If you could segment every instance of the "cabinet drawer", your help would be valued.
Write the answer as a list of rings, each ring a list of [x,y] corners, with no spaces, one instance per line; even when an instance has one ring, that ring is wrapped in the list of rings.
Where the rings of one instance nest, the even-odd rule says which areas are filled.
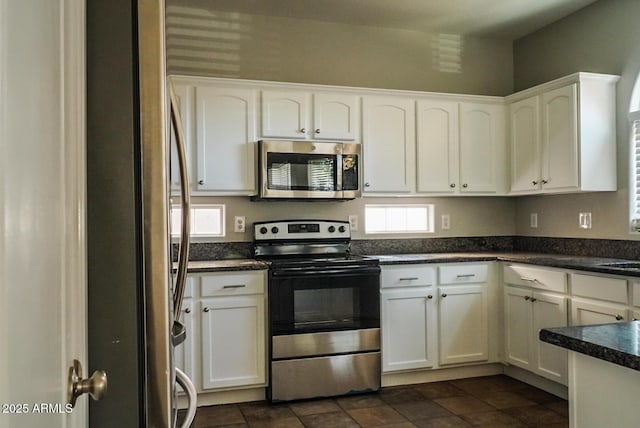
[[[201,292],[202,296],[218,296],[229,295],[252,294],[260,294],[264,293],[265,285],[264,272],[249,272],[249,273],[219,274],[205,275],[201,277]]]
[[[627,281],[623,279],[598,276],[592,275],[574,274],[570,274],[571,282],[571,294],[577,296],[588,297],[626,304],[628,302],[627,287]]]
[[[482,283],[487,281],[488,271],[488,265],[484,264],[471,264],[469,265],[460,265],[442,266],[439,268],[440,272],[440,284],[453,284],[476,283]]]
[[[566,274],[563,272],[520,265],[509,265],[504,267],[504,282],[510,284],[518,285],[562,293],[566,293],[567,289],[567,283]]]
[[[430,266],[418,265],[412,265],[408,268],[406,264],[401,266],[386,266],[382,267],[381,278],[381,287],[384,288],[402,287],[415,286],[429,286],[435,284],[435,268]]]

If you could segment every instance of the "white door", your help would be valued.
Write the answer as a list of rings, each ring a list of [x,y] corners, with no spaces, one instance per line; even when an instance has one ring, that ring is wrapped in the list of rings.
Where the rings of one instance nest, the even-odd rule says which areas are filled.
[[[262,91],[262,137],[287,138],[292,138],[298,140],[306,139],[309,135],[307,112],[309,103],[309,94],[304,92],[276,91]]]
[[[535,96],[514,103],[509,106],[510,116],[511,168],[511,192],[532,192],[541,188],[541,164],[540,157],[541,153],[540,140],[539,97]]]
[[[531,369],[531,360],[532,326],[532,317],[531,290],[507,286],[504,293],[505,357],[508,362],[523,368]]]
[[[533,340],[536,345],[532,347],[536,351],[535,360],[537,365],[536,371],[543,376],[565,385],[567,384],[567,369],[568,365],[567,354],[567,350],[541,341],[538,335],[540,330],[544,328],[562,327],[566,327],[568,322],[567,311],[567,297],[548,293],[534,292],[532,300],[533,314]]]
[[[84,0],[0,0],[0,111],[0,219],[3,229],[0,239],[0,367],[0,427],[82,427],[87,425],[87,397],[81,397],[73,412],[67,413],[66,403],[67,371],[75,359],[80,360],[86,370],[86,282],[84,222],[85,207],[84,132]]]
[[[313,97],[313,108],[314,126],[312,138],[321,139],[347,140],[351,141],[357,139],[359,121],[358,108],[359,97],[353,95],[333,94],[325,93],[323,94],[315,94]]]

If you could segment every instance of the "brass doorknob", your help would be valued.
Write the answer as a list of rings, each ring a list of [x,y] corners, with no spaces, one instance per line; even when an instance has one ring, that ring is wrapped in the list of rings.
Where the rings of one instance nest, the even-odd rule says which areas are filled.
[[[67,402],[74,407],[77,399],[80,395],[88,393],[94,401],[99,401],[106,395],[108,384],[106,372],[101,370],[95,371],[89,378],[85,379],[82,378],[82,365],[78,360],[74,360],[73,366],[69,368]]]

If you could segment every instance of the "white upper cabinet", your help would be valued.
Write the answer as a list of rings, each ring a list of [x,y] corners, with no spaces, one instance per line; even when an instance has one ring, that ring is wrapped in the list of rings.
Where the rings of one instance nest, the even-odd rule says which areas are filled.
[[[255,172],[256,140],[255,134],[257,91],[252,89],[199,86],[195,89],[196,97],[196,111],[197,177],[196,190],[201,191],[209,191],[224,194],[243,194],[250,195],[256,193]]]
[[[416,116],[417,124],[417,144],[416,151],[417,173],[417,191],[421,193],[454,193],[458,185],[459,122],[458,115],[458,103],[451,101],[419,100],[417,104]]]
[[[262,120],[261,137],[266,138],[285,138],[299,140],[337,140],[352,141],[357,139],[359,119],[358,108],[358,96],[351,94],[329,93],[314,93],[303,91],[293,91],[263,90],[262,95]]]
[[[574,193],[584,191],[612,191],[617,189],[616,173],[615,85],[619,77],[589,73],[578,73],[521,92],[508,97],[510,117],[511,167],[511,194],[542,193]]]
[[[460,106],[460,146],[459,153],[460,175],[459,180],[461,193],[504,193],[506,189],[506,151],[505,128],[504,106],[496,104],[463,103]]]
[[[193,88],[185,85],[174,85],[174,91],[176,96],[180,115],[184,132],[185,144],[185,153],[187,161],[187,167],[189,175],[189,186],[193,187],[191,181],[193,180],[191,172],[192,168],[192,151],[193,129],[191,122],[193,115]],[[175,130],[172,125],[170,136],[171,140],[170,149],[170,187],[172,192],[180,192],[180,177],[179,162]]]
[[[408,194],[415,191],[415,123],[414,100],[410,98],[400,97],[365,96],[363,100],[363,146],[364,168],[364,191],[369,193]]]
[[[308,93],[304,92],[286,91],[262,91],[262,137],[277,138],[306,139],[310,131],[308,123],[307,112],[310,97]]]

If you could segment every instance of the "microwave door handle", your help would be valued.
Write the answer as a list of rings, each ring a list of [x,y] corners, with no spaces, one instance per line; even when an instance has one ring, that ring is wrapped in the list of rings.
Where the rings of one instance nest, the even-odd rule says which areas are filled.
[[[184,133],[176,96],[171,83],[169,83],[171,121],[173,126],[176,138],[180,180],[182,220],[178,259],[176,286],[173,297],[174,308],[174,319],[179,322],[186,283],[186,278],[188,263],[190,239],[190,196],[188,176],[186,160],[186,153]]]
[[[342,193],[343,191],[343,179],[344,169],[343,158],[342,154],[337,154],[336,159],[337,164],[338,164],[336,169],[337,171],[336,186],[336,191]]]

